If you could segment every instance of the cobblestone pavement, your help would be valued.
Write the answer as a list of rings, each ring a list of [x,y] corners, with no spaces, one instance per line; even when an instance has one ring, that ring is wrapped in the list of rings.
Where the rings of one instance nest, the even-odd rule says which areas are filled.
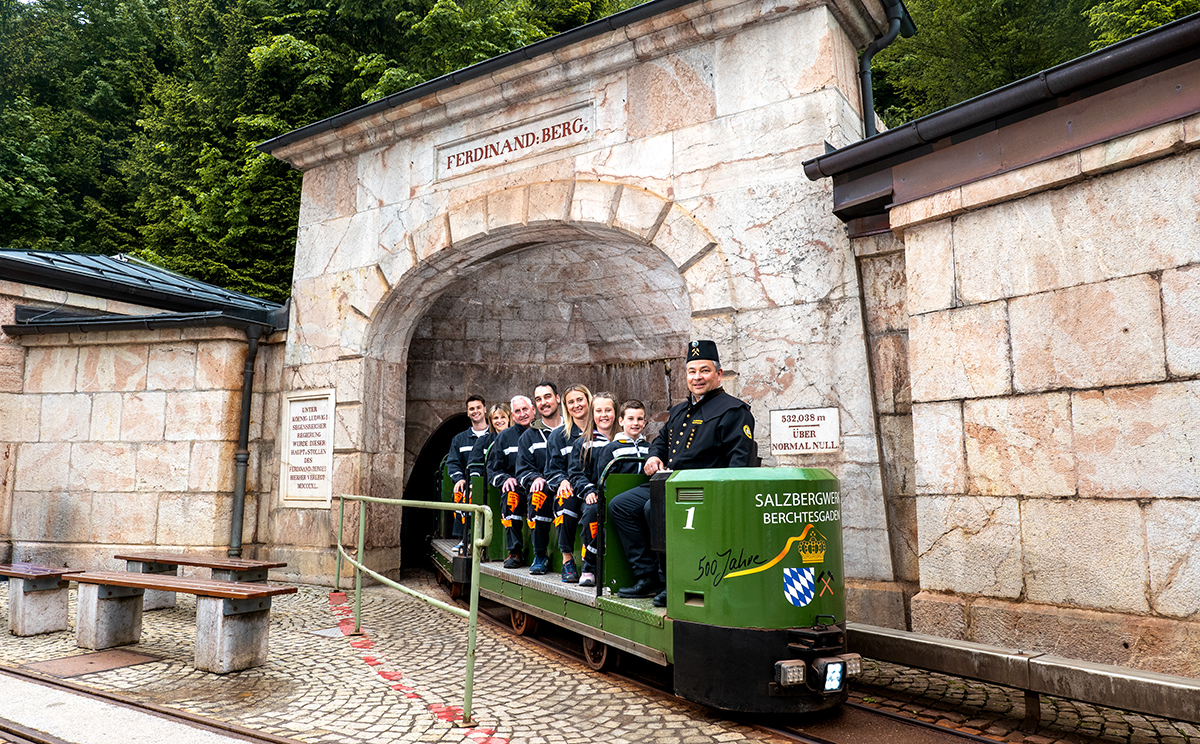
[[[338,625],[353,630],[352,602],[331,595],[327,588],[300,585],[297,594],[273,598],[267,665],[224,676],[197,671],[192,667],[195,624],[195,597],[179,594],[176,608],[145,613],[141,642],[125,649],[161,658],[157,661],[74,677],[71,682],[314,744],[353,742],[450,742],[465,744],[624,742],[707,744],[744,741],[783,742],[781,738],[750,726],[717,718],[698,706],[664,696],[649,695],[636,684],[592,671],[582,664],[530,645],[489,624],[479,623],[474,701],[475,728],[454,727],[449,721],[461,715],[466,647],[466,621],[391,589],[375,587],[363,591],[363,637],[343,635]],[[71,592],[70,630],[22,639],[0,631],[0,665],[11,667],[86,653],[74,643],[74,596]],[[405,584],[443,600],[442,590],[421,576],[405,580]],[[0,617],[7,617],[7,583],[0,583]]]
[[[998,741],[1022,742],[1026,744],[1075,744],[1098,741],[1121,742],[1128,744],[1188,744],[1200,742],[1200,726],[1096,706],[1086,703],[1042,696],[1040,725],[1035,733],[1022,733],[1020,726],[1025,715],[1024,694],[1015,689],[938,674],[873,660],[865,660],[863,673],[851,694],[852,701]]]
[[[718,718],[701,707],[646,691],[632,682],[591,671],[581,663],[528,644],[484,622],[479,626],[474,705],[476,727],[466,728],[450,724],[461,712],[467,622],[389,588],[375,587],[363,591],[363,637],[345,635],[353,629],[352,604],[322,587],[300,585],[298,593],[273,599],[268,665],[223,676],[194,670],[195,597],[179,595],[177,608],[146,613],[141,643],[124,648],[157,657],[156,661],[73,677],[72,682],[313,744],[352,742],[452,742],[459,744],[630,742],[701,744],[743,741],[783,742],[781,738],[747,725]],[[1102,740],[1143,744],[1200,744],[1200,727],[1043,697],[1041,729],[1034,735],[1020,733],[1024,696],[1018,691],[868,660],[851,700],[997,740],[1040,744]],[[12,667],[87,653],[74,643],[74,595],[72,591],[70,630],[23,639],[0,632],[0,665]],[[406,577],[405,584],[443,600],[445,596],[425,573]],[[0,617],[7,617],[7,583],[0,583]]]

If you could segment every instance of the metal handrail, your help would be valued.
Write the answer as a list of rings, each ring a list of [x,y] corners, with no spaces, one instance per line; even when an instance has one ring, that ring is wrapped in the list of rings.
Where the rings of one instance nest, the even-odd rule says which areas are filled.
[[[492,516],[489,506],[460,503],[415,501],[340,494],[337,562],[335,574],[335,590],[339,590],[343,557],[355,567],[355,634],[361,634],[361,610],[362,572],[368,574],[383,584],[468,620],[468,643],[463,711],[462,720],[456,725],[473,727],[472,706],[479,590],[479,572],[482,551],[490,544]],[[397,583],[363,565],[365,545],[366,503],[392,504],[405,507],[426,508],[445,511],[473,512],[483,514],[482,526],[479,519],[472,519],[472,531],[471,572],[469,610],[465,611],[458,607],[438,600]],[[350,557],[343,545],[344,508],[347,500],[359,502],[359,524],[357,550],[357,559]]]

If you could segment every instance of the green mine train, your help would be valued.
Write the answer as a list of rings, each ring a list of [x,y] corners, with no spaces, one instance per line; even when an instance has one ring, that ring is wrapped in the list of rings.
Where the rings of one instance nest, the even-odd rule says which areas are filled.
[[[489,557],[480,567],[480,595],[510,607],[513,629],[522,634],[535,632],[539,619],[581,634],[586,664],[597,670],[611,667],[624,652],[670,667],[676,695],[722,711],[771,714],[807,713],[840,705],[846,698],[847,679],[861,673],[861,657],[847,652],[840,488],[837,478],[823,468],[736,468],[677,471],[652,478],[652,548],[666,547],[667,608],[654,608],[650,599],[617,598],[617,588],[634,582],[614,527],[605,524],[596,588],[561,583],[557,536],[551,535],[553,573],[532,577],[526,568],[505,571],[497,559],[505,558],[503,525],[495,518]],[[433,561],[454,595],[460,594],[470,576],[469,558],[456,555],[457,538],[434,539]],[[640,474],[606,473],[603,482],[606,500],[649,479]],[[501,493],[478,476],[471,481],[471,494],[485,494],[494,515],[500,515]],[[443,475],[442,498],[453,501],[452,486]],[[532,551],[526,529],[525,550]]]

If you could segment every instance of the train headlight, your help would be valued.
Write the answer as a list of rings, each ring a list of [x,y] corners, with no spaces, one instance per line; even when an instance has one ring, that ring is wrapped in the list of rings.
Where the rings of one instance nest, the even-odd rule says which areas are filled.
[[[821,658],[816,660],[813,665],[819,691],[825,693],[833,693],[841,691],[845,684],[847,662],[837,656],[830,658]]]
[[[839,658],[846,662],[846,668],[845,673],[847,677],[856,677],[861,675],[862,671],[862,658],[860,654],[854,653],[847,653],[839,656]]]
[[[791,686],[804,684],[806,675],[806,666],[804,660],[785,660],[776,662],[775,667],[775,682],[781,686]]]

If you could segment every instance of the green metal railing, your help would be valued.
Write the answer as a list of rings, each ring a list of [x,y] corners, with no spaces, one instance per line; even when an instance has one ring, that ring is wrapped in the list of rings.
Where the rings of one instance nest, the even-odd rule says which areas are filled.
[[[460,617],[468,620],[468,644],[463,712],[461,726],[472,726],[472,705],[478,608],[479,569],[482,550],[490,544],[492,532],[492,515],[489,506],[462,503],[411,501],[342,494],[340,498],[337,565],[335,575],[335,590],[339,590],[343,558],[355,567],[355,634],[361,634],[362,573],[366,573],[381,583]],[[390,504],[410,508],[427,508],[444,511],[470,512],[483,515],[483,520],[472,519],[471,566],[469,609],[465,611],[459,607],[438,600],[397,583],[363,565],[365,546],[366,507],[368,503]],[[342,545],[345,505],[347,500],[359,502],[357,559],[350,556]]]

